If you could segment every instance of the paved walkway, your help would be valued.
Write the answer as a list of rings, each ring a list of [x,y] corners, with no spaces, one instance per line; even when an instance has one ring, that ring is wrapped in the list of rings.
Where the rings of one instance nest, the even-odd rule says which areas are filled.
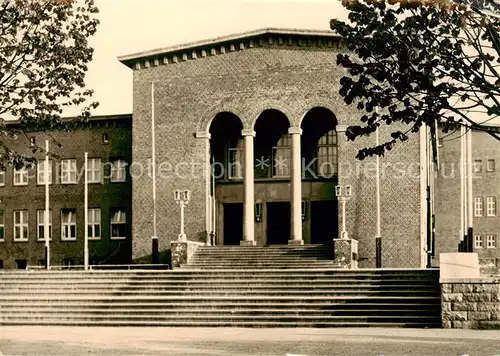
[[[237,356],[256,355],[269,356],[273,355],[286,356],[304,355],[308,356],[331,355],[376,356],[401,356],[405,355],[440,356],[500,356],[500,331],[479,331],[428,329],[424,330],[406,329],[252,329],[226,328],[156,328],[42,327],[12,327],[0,326],[0,356],[33,355],[53,355],[57,356],[94,355],[112,356],[157,355]]]

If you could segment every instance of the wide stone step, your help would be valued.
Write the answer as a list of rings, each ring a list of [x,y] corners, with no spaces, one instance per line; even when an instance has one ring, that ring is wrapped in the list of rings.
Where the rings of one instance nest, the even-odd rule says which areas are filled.
[[[374,295],[361,296],[355,295],[343,296],[301,295],[297,296],[285,295],[262,295],[257,298],[253,295],[241,295],[235,296],[229,295],[197,295],[193,296],[179,295],[168,296],[162,295],[136,295],[132,296],[122,295],[83,295],[79,294],[57,295],[34,295],[14,296],[5,294],[0,296],[0,303],[6,302],[19,301],[29,302],[36,301],[56,302],[57,300],[61,301],[104,302],[108,301],[135,302],[154,302],[171,303],[180,302],[217,303],[221,302],[250,303],[264,303],[268,302],[275,303],[316,303],[320,302],[331,303],[345,302],[368,303],[391,303],[395,304],[404,303],[426,303],[441,302],[441,297],[436,295],[424,296],[388,296]]]
[[[140,315],[132,314],[128,315],[114,314],[91,314],[93,313],[75,315],[67,314],[62,314],[58,315],[49,313],[43,313],[33,314],[26,312],[24,313],[2,313],[0,316],[0,321],[19,320],[39,320],[43,321],[52,320],[69,320],[74,321],[95,320],[142,321],[144,322],[158,320],[171,321],[222,321],[270,321],[293,322],[303,321],[326,322],[330,321],[343,322],[395,322],[399,321],[410,322],[420,322],[435,323],[441,320],[437,317],[431,317],[427,315],[404,315],[386,316],[382,315],[366,316],[352,315],[354,316],[316,315],[297,315],[293,314],[283,315],[204,315],[193,314],[173,315]]]
[[[285,303],[268,303],[230,302],[230,301],[207,303],[193,303],[189,302],[181,303],[177,302],[167,303],[160,303],[139,301],[133,302],[116,302],[112,301],[104,302],[84,302],[76,300],[72,301],[71,300],[61,301],[56,300],[52,302],[41,301],[31,301],[27,305],[25,301],[18,301],[2,302],[1,305],[2,310],[9,311],[15,310],[26,311],[26,307],[29,305],[30,310],[56,310],[61,311],[65,310],[70,311],[83,309],[88,310],[94,309],[103,310],[140,310],[144,311],[153,310],[175,311],[178,310],[200,310],[205,311],[210,310],[228,312],[234,310],[249,310],[266,312],[268,310],[282,310],[289,311],[293,310],[308,311],[313,313],[327,311],[351,311],[368,313],[377,312],[387,310],[396,312],[400,311],[433,312],[440,311],[440,303],[429,304],[421,303],[371,303],[351,302],[347,303],[343,302],[316,301],[308,303],[293,302]]]
[[[198,320],[192,321],[181,320],[175,321],[167,320],[157,321],[149,320],[145,321],[137,320],[83,320],[69,319],[63,320],[45,318],[47,319],[32,320],[28,319],[20,320],[14,319],[4,320],[0,320],[0,325],[33,325],[72,326],[123,326],[138,327],[142,326],[155,327],[212,327],[216,328],[221,327],[269,328],[298,328],[303,327],[326,328],[342,327],[363,328],[369,327],[380,328],[441,328],[441,321],[410,321],[401,320],[389,322],[373,321],[356,322],[352,320],[348,322],[342,321],[327,321],[323,322],[298,320],[289,322],[281,320],[275,321],[214,321]]]
[[[440,288],[434,285],[396,284],[385,285],[371,284],[343,284],[315,283],[297,284],[294,280],[289,283],[277,282],[274,283],[266,282],[259,283],[251,282],[230,283],[232,282],[210,283],[188,283],[156,285],[107,285],[97,286],[92,284],[83,286],[79,285],[48,285],[28,286],[24,285],[10,286],[3,286],[2,293],[11,293],[27,292],[31,293],[58,292],[77,292],[88,293],[125,291],[130,292],[147,292],[177,290],[183,291],[192,290],[260,290],[264,292],[268,290],[343,290],[389,291],[412,291],[416,293],[420,291],[431,291],[440,292]]]
[[[112,280],[89,280],[75,281],[70,284],[68,281],[48,279],[49,280],[35,280],[19,281],[15,280],[2,282],[3,289],[20,287],[25,288],[45,288],[72,287],[84,288],[91,287],[99,288],[103,287],[106,288],[111,287],[115,288],[126,287],[141,287],[148,288],[158,286],[176,286],[197,285],[246,285],[250,283],[253,285],[288,285],[303,286],[323,284],[339,286],[343,285],[370,286],[401,286],[424,285],[432,285],[439,288],[433,280],[426,281],[401,279],[341,279],[330,277],[322,278],[265,278],[228,278],[192,279],[183,278],[169,279],[141,280],[120,281]]]

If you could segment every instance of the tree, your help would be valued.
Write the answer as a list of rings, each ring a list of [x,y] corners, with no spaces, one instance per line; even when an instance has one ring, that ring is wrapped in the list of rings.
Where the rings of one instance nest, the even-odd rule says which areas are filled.
[[[84,81],[88,63],[92,60],[93,50],[89,45],[88,39],[95,34],[99,21],[95,16],[99,11],[92,0],[3,0],[0,5],[0,130],[4,137],[19,138],[32,131],[70,130],[76,125],[89,118],[91,110],[98,106],[98,102],[86,103],[92,95],[92,90],[86,90]],[[19,153],[9,147],[8,139],[0,140],[0,167],[13,164],[19,166],[34,158]],[[73,120],[63,120],[61,116],[64,109],[71,106],[81,107],[81,114]],[[7,124],[10,119],[16,119],[19,125]],[[42,148],[34,147],[33,153]]]
[[[398,123],[398,129],[391,130],[391,139],[375,147],[367,147],[358,152],[357,158],[362,159],[368,156],[381,155],[399,142],[406,141],[411,133],[417,133],[422,125],[434,127],[437,122],[446,132],[461,125],[487,132],[500,141],[500,135],[487,124],[500,116],[500,38],[498,32],[500,28],[499,4],[491,0],[485,0],[480,4],[459,4],[444,0],[346,0],[342,3],[349,11],[349,23],[331,19],[330,27],[340,35],[348,51],[337,55],[337,63],[348,71],[342,79],[340,92],[346,103],[356,105],[364,114],[360,117],[361,125],[350,126],[345,133],[350,140],[375,132],[380,125]]]

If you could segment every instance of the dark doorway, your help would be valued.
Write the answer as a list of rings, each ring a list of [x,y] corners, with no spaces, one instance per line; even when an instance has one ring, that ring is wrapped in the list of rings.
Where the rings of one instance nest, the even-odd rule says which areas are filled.
[[[332,242],[332,240],[338,238],[338,205],[337,201],[313,201],[311,204],[311,235],[310,244],[327,244]]]
[[[223,205],[224,212],[224,245],[240,245],[240,241],[242,240],[243,230],[243,204],[239,203],[228,203]]]
[[[290,225],[291,211],[289,202],[274,202],[272,203],[267,203],[267,245],[276,244],[288,244],[290,237]]]

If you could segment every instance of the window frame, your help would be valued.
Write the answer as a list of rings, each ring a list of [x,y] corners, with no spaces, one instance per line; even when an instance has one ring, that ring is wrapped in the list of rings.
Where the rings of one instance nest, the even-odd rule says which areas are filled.
[[[61,159],[60,168],[60,183],[63,184],[77,184],[78,178],[77,160],[73,158],[69,158],[67,159]],[[74,173],[74,180],[71,180],[71,174]],[[69,167],[64,165],[66,164],[64,163],[69,163]],[[72,163],[74,163],[74,167],[72,167]],[[63,179],[66,178],[68,179]]]
[[[110,212],[110,218],[109,216],[110,226],[110,235],[109,235],[111,240],[123,240],[127,238],[127,236],[114,236],[113,231],[114,224],[115,225],[123,225],[125,230],[126,229],[127,223],[127,213],[125,209],[119,208],[112,208]],[[113,219],[114,218],[116,213],[121,213],[120,218],[123,214],[124,218],[124,222],[114,222]]]
[[[484,204],[483,197],[481,196],[475,196],[474,199],[473,204],[474,204],[473,208],[474,212],[474,217],[483,217],[484,215]]]
[[[482,168],[483,164],[482,160],[474,160],[473,163],[473,173],[480,173],[482,172]]]
[[[0,170],[0,187],[5,186],[6,184],[6,171],[4,170]]]
[[[493,217],[497,215],[496,202],[496,197],[494,196],[487,196],[486,199],[486,216],[489,217]],[[491,209],[490,210],[490,205],[492,205]]]
[[[41,238],[40,235],[40,231],[41,233],[40,227],[44,227],[44,217],[45,209],[38,209],[37,212],[37,241],[41,241],[41,242],[45,241],[45,237]],[[52,209],[49,209],[49,241],[52,241],[53,235],[53,216]],[[43,221],[40,221],[40,216],[42,219],[41,220]],[[41,216],[40,215],[42,212]]]
[[[487,159],[486,164],[486,171],[489,172],[494,172],[496,167],[495,166],[495,159]],[[492,163],[491,165],[489,164]]]
[[[276,145],[272,146],[272,167],[271,172],[272,178],[291,178],[292,147],[292,141],[291,134],[287,133],[282,134],[276,143]],[[278,163],[279,162],[283,163],[285,169],[280,169],[278,166],[276,157],[279,157]],[[287,154],[278,156],[278,152],[284,152]],[[282,157],[285,160],[281,161]],[[288,161],[288,164],[284,163]]]
[[[87,213],[88,215],[88,219],[87,236],[88,240],[101,240],[102,236],[102,213],[100,208],[89,208]],[[95,212],[99,211],[99,221],[95,223]],[[98,226],[99,236],[95,236],[95,231],[96,226]],[[89,233],[92,232],[92,234]]]
[[[102,184],[103,180],[103,171],[102,167],[103,167],[101,158],[97,157],[92,157],[94,158],[88,158],[87,165],[87,182],[90,184]],[[90,162],[95,162],[98,161],[98,165],[97,170],[94,166],[90,167]],[[93,177],[94,179],[90,179],[90,176],[95,175],[93,176],[97,175],[95,174],[98,173],[98,180]]]
[[[13,173],[13,186],[27,186],[29,183],[29,178],[28,169],[27,169],[24,167],[20,169],[19,170],[14,168]],[[20,182],[16,182],[16,177],[26,178],[24,182],[22,178]]]
[[[492,234],[488,234],[490,235],[486,235],[486,248],[489,249],[493,249],[497,247],[497,239],[496,235]]]
[[[45,172],[44,168],[45,164],[45,160],[39,160],[37,163],[37,185],[45,185],[45,181],[41,181],[41,177]],[[53,181],[53,164],[52,160],[49,160],[49,185],[51,185]],[[41,165],[43,165],[43,170],[41,169]]]
[[[474,235],[474,248],[477,249],[483,249],[484,246],[483,237],[482,235]]]
[[[13,241],[16,242],[25,242],[29,241],[29,210],[24,209],[20,209],[18,210],[14,210],[13,213]],[[16,222],[16,213],[20,213],[20,223]],[[20,238],[17,238],[16,231],[17,228],[21,229],[20,230]],[[26,232],[26,236],[24,236],[24,232]],[[22,218],[25,217],[25,219]]]
[[[127,181],[127,176],[126,171],[127,163],[124,159],[118,158],[112,160],[110,170],[111,168],[110,175],[110,182],[116,183],[125,182]],[[123,170],[123,179],[117,179],[116,176],[116,172],[121,172],[119,171]],[[122,161],[123,165],[124,166],[119,166],[120,161],[121,163]]]
[[[61,241],[77,241],[77,210],[74,208],[63,208],[60,215],[61,219]],[[68,237],[64,235],[66,235],[66,231],[71,232],[71,227],[74,226],[75,236],[73,237]],[[69,215],[70,221],[65,221],[64,216],[65,213],[70,213],[73,215]],[[68,227],[68,230],[65,230],[65,227]]]
[[[319,139],[316,150],[316,173],[318,177],[323,178],[331,178],[338,174],[338,135],[334,128],[324,133]],[[328,167],[334,168],[332,170],[328,170],[328,172],[321,172],[320,167],[325,163],[329,163]],[[320,155],[320,149],[326,149],[326,155]],[[330,156],[330,149],[333,152]]]

